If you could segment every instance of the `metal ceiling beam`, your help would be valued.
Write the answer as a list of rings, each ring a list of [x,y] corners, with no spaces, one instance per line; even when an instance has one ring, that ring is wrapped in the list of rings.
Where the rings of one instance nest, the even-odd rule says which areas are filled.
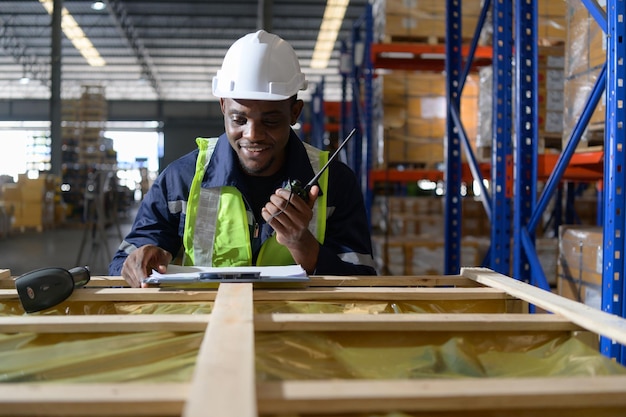
[[[50,81],[50,75],[48,66],[40,62],[38,57],[30,52],[29,50],[14,33],[10,26],[0,16],[0,44],[15,60],[19,64],[23,67],[24,75],[28,75],[29,78],[39,80],[43,84],[48,86]]]
[[[110,14],[118,28],[128,42],[130,47],[132,48],[139,63],[142,69],[142,75],[149,81],[157,96],[160,100],[162,96],[161,81],[151,57],[140,39],[124,6],[120,0],[105,0],[108,10],[110,10]]]

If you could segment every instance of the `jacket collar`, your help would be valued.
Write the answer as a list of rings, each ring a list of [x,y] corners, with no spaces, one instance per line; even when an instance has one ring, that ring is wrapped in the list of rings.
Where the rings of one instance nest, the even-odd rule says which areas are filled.
[[[243,172],[240,167],[236,153],[232,148],[225,133],[223,133],[219,138],[206,171],[203,183],[203,187],[208,188],[226,186],[233,186],[241,189],[243,186]],[[286,179],[298,179],[304,184],[308,182],[314,175],[306,150],[302,142],[295,132],[292,129],[290,135],[287,145],[287,156],[285,171]]]

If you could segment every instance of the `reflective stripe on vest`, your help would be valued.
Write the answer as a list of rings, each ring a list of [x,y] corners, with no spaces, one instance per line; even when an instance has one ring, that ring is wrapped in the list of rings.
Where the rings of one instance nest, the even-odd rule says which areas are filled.
[[[241,193],[234,187],[226,186],[208,189],[200,187],[218,138],[196,138],[199,150],[195,172],[188,199],[183,240],[185,249],[183,265],[223,266],[247,266],[252,264],[252,256],[249,227],[254,222],[246,208]],[[274,235],[263,243],[257,258],[257,265],[287,265],[295,263],[287,248],[277,242]],[[316,221],[310,223],[309,229],[321,244],[323,243],[326,225],[326,208],[327,196],[324,192],[317,199],[313,209],[313,215]],[[308,144],[304,144],[310,161],[316,173],[321,169],[328,159],[328,152],[320,151]],[[319,180],[320,189],[327,190],[328,172],[326,171]]]

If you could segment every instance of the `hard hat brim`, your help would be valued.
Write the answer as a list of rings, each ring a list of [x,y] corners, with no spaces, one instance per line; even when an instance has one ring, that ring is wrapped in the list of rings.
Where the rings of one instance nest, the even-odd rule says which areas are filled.
[[[247,92],[244,94],[233,92],[221,92],[218,90],[212,93],[217,97],[222,98],[227,98],[245,100],[275,101],[281,101],[289,99],[292,95],[283,95],[267,93],[255,92]]]

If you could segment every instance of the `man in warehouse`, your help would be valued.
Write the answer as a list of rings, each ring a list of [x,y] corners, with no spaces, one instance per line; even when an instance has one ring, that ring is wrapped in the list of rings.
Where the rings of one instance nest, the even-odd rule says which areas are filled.
[[[120,245],[109,266],[110,275],[122,275],[131,286],[138,287],[153,270],[164,273],[174,258],[184,265],[226,267],[300,264],[308,274],[345,275],[374,275],[371,239],[363,198],[353,172],[344,163],[333,161],[304,199],[294,193],[289,185],[294,179],[306,184],[326,163],[328,154],[303,143],[291,128],[298,120],[304,104],[297,96],[298,91],[307,89],[307,82],[291,45],[276,35],[261,30],[239,38],[227,52],[221,68],[213,79],[213,94],[219,98],[226,131],[218,138],[197,138],[198,149],[178,159],[165,168],[143,200],[131,230]]]

